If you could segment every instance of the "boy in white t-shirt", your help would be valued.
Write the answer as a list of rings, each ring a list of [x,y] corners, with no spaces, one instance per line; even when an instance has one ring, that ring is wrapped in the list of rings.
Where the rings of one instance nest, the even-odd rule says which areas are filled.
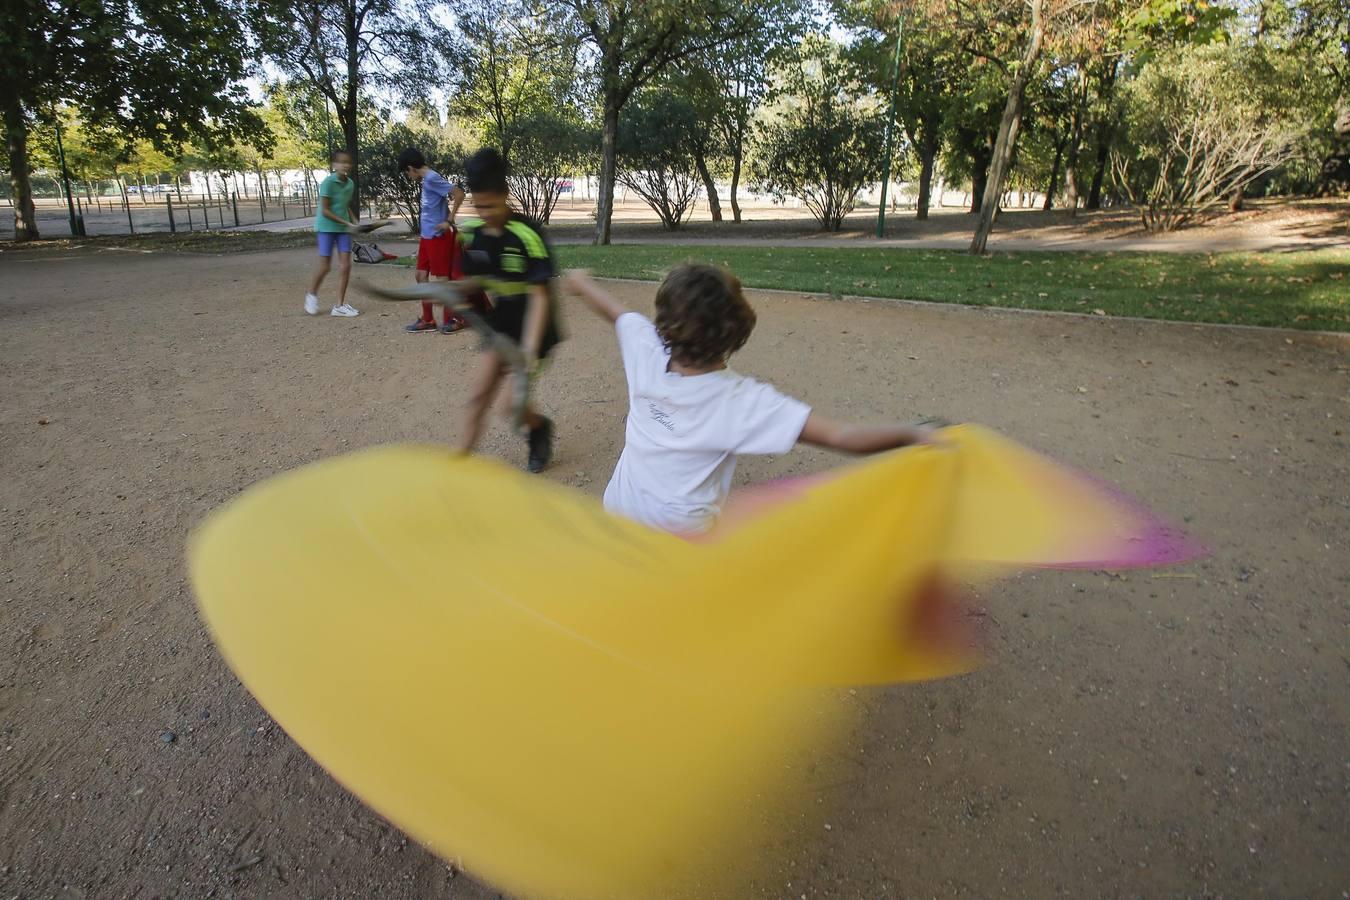
[[[655,322],[626,308],[581,271],[568,272],[565,285],[600,315],[614,323],[626,375],[630,403],[624,448],[603,499],[607,510],[655,528],[686,535],[706,531],[715,522],[730,490],[738,453],[771,454],[787,452],[799,441],[848,452],[872,453],[926,441],[930,430],[897,425],[864,426],[833,422],[771,386],[727,369],[727,359],[747,342],[757,318],[743,295],[738,278],[713,265],[684,264],[672,269],[657,291]]]

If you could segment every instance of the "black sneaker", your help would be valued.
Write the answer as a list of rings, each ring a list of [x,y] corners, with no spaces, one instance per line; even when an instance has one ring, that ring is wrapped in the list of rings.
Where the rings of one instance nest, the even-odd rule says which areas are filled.
[[[542,423],[539,427],[530,430],[528,440],[529,445],[528,470],[532,473],[540,473],[545,469],[551,460],[553,453],[553,439],[554,427],[552,421],[542,416]]]
[[[439,330],[438,327],[434,321],[427,321],[420,318],[417,321],[409,325],[405,326],[405,331],[409,333],[414,333],[435,332]]]
[[[456,316],[441,326],[440,331],[443,334],[453,334],[466,329],[469,327],[468,321],[462,317]]]

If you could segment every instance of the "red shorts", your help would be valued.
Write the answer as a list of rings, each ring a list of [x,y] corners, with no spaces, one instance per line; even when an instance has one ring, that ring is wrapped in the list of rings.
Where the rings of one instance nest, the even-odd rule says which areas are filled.
[[[417,270],[427,271],[433,277],[457,279],[462,277],[458,244],[454,229],[434,238],[422,238],[419,243],[416,266]]]

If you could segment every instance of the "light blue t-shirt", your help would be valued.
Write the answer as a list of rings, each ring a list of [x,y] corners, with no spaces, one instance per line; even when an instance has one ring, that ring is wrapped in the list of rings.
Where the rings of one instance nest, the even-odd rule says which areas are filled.
[[[438,236],[435,226],[449,219],[448,197],[452,189],[451,185],[442,175],[429,168],[421,183],[420,237],[425,238],[434,238]]]

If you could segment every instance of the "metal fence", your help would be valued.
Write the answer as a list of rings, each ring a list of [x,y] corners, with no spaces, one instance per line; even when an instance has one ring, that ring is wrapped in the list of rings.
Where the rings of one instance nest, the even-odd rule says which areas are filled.
[[[238,194],[195,195],[175,192],[170,194],[126,195],[108,197],[75,195],[69,204],[65,198],[45,198],[34,200],[39,234],[48,238],[75,235],[110,235],[226,229],[290,221],[301,227],[315,215],[314,200],[308,195],[241,198]],[[0,204],[0,239],[14,235],[12,203]]]

